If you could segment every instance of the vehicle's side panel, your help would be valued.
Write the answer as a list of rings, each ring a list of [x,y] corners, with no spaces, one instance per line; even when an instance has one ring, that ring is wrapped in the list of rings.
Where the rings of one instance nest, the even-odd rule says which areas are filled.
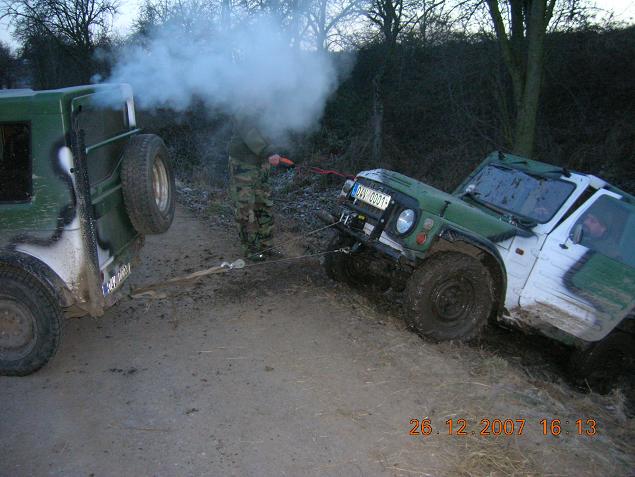
[[[84,242],[74,201],[61,202],[58,197],[58,201],[50,201],[59,208],[60,204],[66,204],[59,209],[55,228],[48,230],[40,230],[34,229],[28,233],[23,230],[21,234],[13,237],[11,246],[16,250],[28,254],[41,260],[49,266],[67,285],[79,301],[87,300],[88,296],[82,285],[85,280],[85,271],[86,252]],[[71,152],[68,147],[64,146],[58,150],[56,170],[58,171],[58,177],[64,176],[70,186],[74,187],[74,177],[71,171],[73,165]],[[35,202],[38,197],[34,197]]]
[[[520,296],[529,277],[529,274],[538,257],[538,253],[545,239],[544,235],[535,235],[528,237],[524,237],[518,236],[514,237],[509,247],[500,251],[507,271],[507,275],[508,285],[505,300],[505,307],[509,310],[518,307]]]
[[[20,202],[0,202],[0,248],[9,251],[15,251],[30,255],[44,262],[65,282],[78,301],[82,301],[86,295],[81,288],[83,279],[85,254],[83,238],[80,229],[77,214],[76,189],[72,172],[73,160],[67,141],[64,121],[62,115],[42,114],[30,114],[30,110],[39,108],[34,106],[17,115],[10,109],[3,109],[1,120],[5,124],[14,123],[18,120],[28,124],[30,137],[31,189],[28,199]],[[37,103],[39,97],[35,94],[31,99]],[[3,160],[16,160],[16,158],[3,157]]]

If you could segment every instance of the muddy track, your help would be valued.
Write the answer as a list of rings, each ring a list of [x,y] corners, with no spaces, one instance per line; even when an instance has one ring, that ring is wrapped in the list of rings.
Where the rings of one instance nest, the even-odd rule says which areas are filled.
[[[62,345],[54,361],[40,372],[27,378],[0,378],[0,475],[346,475],[449,476],[462,475],[633,475],[635,422],[625,416],[622,395],[602,396],[581,392],[569,385],[562,371],[560,350],[544,352],[550,343],[503,330],[494,330],[488,339],[476,345],[426,342],[407,330],[392,301],[357,292],[327,279],[317,258],[207,276],[191,287],[171,287],[158,299],[125,299],[99,319],[66,320]],[[231,261],[239,256],[233,227],[203,219],[179,207],[175,223],[167,235],[148,237],[141,266],[133,275],[133,285],[139,286]],[[480,435],[483,419],[513,420],[513,435]],[[284,245],[287,257],[319,248],[319,240]],[[298,225],[281,219],[277,238],[284,243],[297,236]],[[430,436],[411,436],[411,419],[430,419]],[[540,419],[561,419],[560,436],[543,435]],[[577,435],[577,419],[596,420],[596,436]],[[465,436],[448,436],[448,418],[456,434],[459,419],[466,420]],[[517,419],[525,421],[521,436]]]

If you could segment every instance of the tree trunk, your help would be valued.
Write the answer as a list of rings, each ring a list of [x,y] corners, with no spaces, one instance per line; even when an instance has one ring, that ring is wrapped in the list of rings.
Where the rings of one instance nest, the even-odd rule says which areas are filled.
[[[547,27],[551,19],[556,0],[532,0],[528,2],[517,0],[509,0],[511,18],[511,35],[508,36],[499,6],[499,0],[486,0],[501,49],[503,59],[511,78],[515,109],[515,120],[513,152],[520,155],[531,157],[534,149],[536,124],[543,71],[544,41]]]
[[[514,153],[531,158],[534,149],[536,124],[540,95],[543,70],[544,42],[546,28],[545,17],[547,4],[543,1],[533,1],[527,25],[527,64],[523,92],[517,112],[514,146]]]
[[[371,153],[372,163],[379,167],[380,167],[382,160],[382,147],[383,125],[384,107],[382,93],[382,85],[383,67],[380,72],[373,78],[373,110],[371,120],[372,148]]]
[[[221,0],[221,30],[225,31],[229,31],[231,28],[231,10],[232,12],[231,0]]]

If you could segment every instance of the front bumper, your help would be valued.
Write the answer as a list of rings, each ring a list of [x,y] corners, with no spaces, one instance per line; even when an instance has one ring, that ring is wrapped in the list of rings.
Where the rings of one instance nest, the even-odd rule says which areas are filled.
[[[399,243],[394,240],[385,232],[372,224],[368,223],[363,224],[363,227],[358,228],[351,226],[351,215],[344,209],[340,215],[339,219],[328,213],[321,213],[317,215],[322,221],[328,225],[332,225],[342,234],[352,237],[358,242],[401,264],[408,264],[414,266],[416,263],[416,254],[411,250],[405,248]]]

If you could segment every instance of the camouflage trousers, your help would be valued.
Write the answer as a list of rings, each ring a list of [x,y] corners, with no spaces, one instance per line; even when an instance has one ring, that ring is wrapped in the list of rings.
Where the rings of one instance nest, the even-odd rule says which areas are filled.
[[[265,160],[260,164],[256,164],[229,156],[230,193],[233,204],[236,223],[244,254],[248,255],[272,247],[273,221],[271,210],[273,204],[270,198],[271,191],[268,181],[270,166]]]

